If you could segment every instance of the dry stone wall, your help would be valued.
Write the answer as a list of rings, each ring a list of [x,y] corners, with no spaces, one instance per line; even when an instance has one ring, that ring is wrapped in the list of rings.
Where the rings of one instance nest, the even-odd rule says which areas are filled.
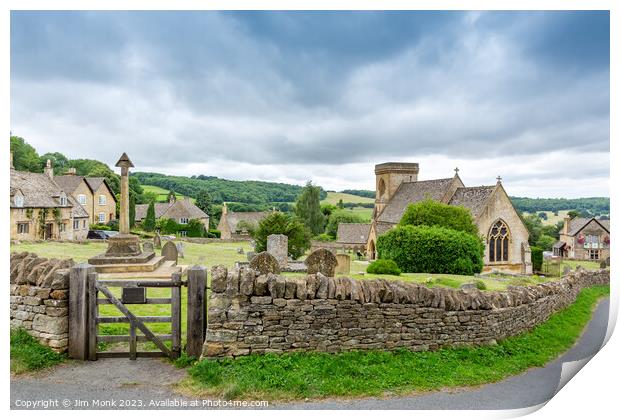
[[[64,260],[40,258],[36,254],[25,252],[21,253],[12,253],[10,257],[10,322],[12,328],[23,328],[42,343],[59,352],[66,351],[68,344],[68,310],[69,288],[69,268],[74,265],[73,260]]]
[[[548,319],[550,315],[572,303],[581,289],[592,285],[609,283],[609,270],[571,272],[561,280],[525,287],[511,287],[501,292],[483,292],[476,289],[461,290],[444,288],[428,288],[422,285],[398,281],[374,280],[355,280],[347,278],[329,278],[319,274],[296,278],[286,278],[277,274],[258,275],[248,267],[228,271],[224,266],[215,266],[212,271],[211,293],[208,305],[207,337],[203,349],[203,357],[210,358],[238,356],[253,353],[276,353],[303,350],[335,352],[357,349],[383,349],[406,348],[416,351],[433,350],[449,345],[472,345],[491,344],[501,339],[521,333]]]

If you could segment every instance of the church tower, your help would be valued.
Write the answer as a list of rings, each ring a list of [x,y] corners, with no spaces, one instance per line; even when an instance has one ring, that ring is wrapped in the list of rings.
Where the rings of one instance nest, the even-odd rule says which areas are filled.
[[[387,162],[375,165],[376,185],[376,190],[375,209],[373,213],[373,218],[377,215],[381,213],[396,191],[402,182],[416,182],[418,177],[419,167],[418,163],[394,162]]]

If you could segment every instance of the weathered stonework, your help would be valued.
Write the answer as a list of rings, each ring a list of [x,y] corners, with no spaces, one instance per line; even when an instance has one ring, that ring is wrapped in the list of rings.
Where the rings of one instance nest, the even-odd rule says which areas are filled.
[[[25,252],[21,253],[12,253],[10,259],[10,324],[12,328],[23,328],[45,345],[58,352],[66,351],[68,344],[68,310],[69,288],[69,268],[74,265],[73,260],[63,260],[40,258],[35,254]]]
[[[257,254],[252,259],[249,264],[249,267],[254,270],[258,273],[262,275],[272,273],[279,274],[281,271],[280,266],[278,262],[275,257],[268,252],[264,251]]]
[[[351,257],[347,254],[336,254],[337,265],[335,270],[335,274],[348,274],[350,273],[351,261]]]
[[[571,272],[561,280],[525,287],[511,287],[501,292],[484,292],[474,289],[428,288],[419,284],[398,281],[374,280],[360,280],[327,277],[319,273],[302,278],[290,278],[272,274],[260,275],[249,269],[227,271],[222,265],[212,270],[212,291],[208,305],[208,319],[207,336],[203,350],[203,358],[232,357],[254,353],[275,353],[305,350],[336,352],[357,349],[383,349],[406,348],[416,351],[434,350],[444,346],[493,344],[498,340],[524,332],[546,320],[550,315],[572,303],[581,289],[591,285],[609,283],[609,270]]]
[[[335,272],[338,262],[334,254],[330,251],[324,248],[320,248],[309,254],[305,261],[307,268],[307,274],[315,274],[320,273],[326,276],[331,277],[335,276]]]
[[[272,234],[267,237],[267,252],[273,256],[278,262],[281,268],[286,268],[288,261],[288,236],[281,234]]]

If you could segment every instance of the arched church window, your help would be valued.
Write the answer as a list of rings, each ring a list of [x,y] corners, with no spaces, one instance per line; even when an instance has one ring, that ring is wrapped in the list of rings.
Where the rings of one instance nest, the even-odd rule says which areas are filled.
[[[378,193],[379,191],[379,196],[380,198],[383,197],[384,193],[385,193],[386,187],[384,179],[380,179],[379,184]]]
[[[491,228],[488,235],[489,241],[489,262],[507,262],[509,259],[509,250],[510,234],[506,223],[502,220],[498,220]]]

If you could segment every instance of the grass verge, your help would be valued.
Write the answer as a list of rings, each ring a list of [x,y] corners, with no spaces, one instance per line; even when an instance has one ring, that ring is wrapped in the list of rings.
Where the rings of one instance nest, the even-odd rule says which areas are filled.
[[[414,352],[402,349],[395,351],[354,351],[336,354],[302,352],[277,355],[252,355],[230,360],[202,360],[189,369],[191,379],[188,385],[191,392],[228,398],[245,397],[274,400],[288,400],[310,398],[378,396],[388,393],[397,394],[435,390],[447,387],[473,386],[496,381],[519,373],[531,367],[542,366],[570,348],[575,343],[591,316],[592,311],[599,298],[609,295],[609,286],[595,286],[583,290],[572,305],[553,315],[544,323],[525,333],[500,341],[497,345],[491,346],[447,348],[432,352]]]
[[[10,369],[12,374],[19,374],[44,369],[58,364],[66,360],[66,356],[55,352],[49,348],[41,344],[34,338],[29,335],[25,329],[12,329],[10,333]]]

